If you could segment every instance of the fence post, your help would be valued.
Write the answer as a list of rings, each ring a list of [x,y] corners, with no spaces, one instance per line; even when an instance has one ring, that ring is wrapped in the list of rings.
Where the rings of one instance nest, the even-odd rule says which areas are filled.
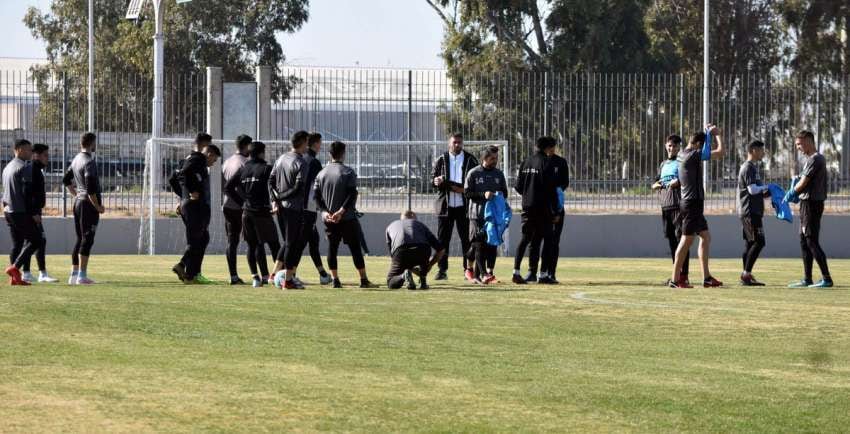
[[[406,151],[407,171],[406,177],[407,179],[407,208],[408,210],[412,209],[411,169],[411,146],[410,142],[412,139],[412,70],[408,70],[408,106],[407,129],[407,147]]]
[[[223,140],[223,71],[221,67],[207,67],[207,84],[206,93],[207,97],[206,122],[208,133],[215,139]],[[219,230],[224,224],[221,211],[222,195],[222,183],[221,158],[209,169],[210,177],[210,206],[212,211],[210,225],[213,230]],[[218,252],[222,250],[221,246],[213,246],[214,251]],[[222,154],[227,155],[223,146]]]
[[[814,131],[817,150],[819,153],[821,150],[820,120],[820,108],[821,90],[822,80],[819,74],[817,81],[816,93],[815,104],[815,110]]]
[[[680,78],[680,105],[679,109],[680,113],[679,124],[679,133],[680,137],[686,137],[684,130],[685,106],[685,74],[679,74]]]
[[[256,134],[257,140],[265,139],[267,140],[272,138],[272,109],[271,105],[272,95],[272,78],[273,70],[271,66],[265,66],[261,65],[256,67],[255,77],[257,84],[257,130]]]
[[[68,99],[68,82],[67,71],[62,72],[63,91],[62,114],[62,174],[66,173],[68,169],[68,148],[67,131],[68,123],[67,119]],[[63,203],[62,214],[63,218],[67,218],[67,189],[63,187],[62,190],[62,205]]]
[[[545,71],[544,70],[543,79],[543,136],[548,136],[549,134],[550,115],[549,98],[549,70]]]

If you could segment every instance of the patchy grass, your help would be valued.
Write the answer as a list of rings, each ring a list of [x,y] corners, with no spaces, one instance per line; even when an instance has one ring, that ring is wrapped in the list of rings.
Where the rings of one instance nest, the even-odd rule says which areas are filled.
[[[345,290],[322,288],[284,292],[267,287],[182,286],[169,271],[175,257],[105,256],[93,258],[90,275],[102,283],[95,286],[38,285],[27,288],[0,286],[0,431],[19,432],[48,431],[355,431],[359,432],[444,431],[841,432],[850,424],[850,284],[849,261],[832,261],[838,287],[832,290],[789,290],[783,285],[800,277],[799,260],[762,260],[757,265],[757,276],[774,285],[755,290],[734,286],[740,261],[714,261],[714,273],[731,286],[721,289],[670,290],[660,285],[670,270],[665,260],[562,259],[559,287],[525,286],[474,287],[461,282],[457,272],[449,282],[432,282],[432,291],[357,290],[350,260],[343,258]],[[205,266],[207,277],[225,280],[224,257],[210,257]],[[383,282],[387,259],[369,258],[372,281]],[[49,257],[54,274],[68,266],[66,257]],[[301,277],[309,283],[318,280],[307,259]],[[498,277],[508,281],[509,263],[500,259]]]

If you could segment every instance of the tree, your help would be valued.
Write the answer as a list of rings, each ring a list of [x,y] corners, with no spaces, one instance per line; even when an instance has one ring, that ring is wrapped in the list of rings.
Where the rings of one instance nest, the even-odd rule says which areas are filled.
[[[164,18],[166,38],[165,63],[169,71],[182,74],[199,73],[207,66],[221,66],[226,80],[236,81],[249,80],[253,77],[253,66],[262,64],[276,67],[273,81],[274,95],[284,94],[288,86],[287,78],[281,76],[281,65],[284,59],[283,50],[276,37],[279,33],[296,31],[307,21],[309,0],[231,0],[197,1],[175,6],[172,0],[165,0],[167,8]],[[134,77],[124,95],[116,95],[115,106],[133,110],[126,104],[139,99],[138,105],[149,104],[149,98],[134,98],[133,95],[146,94],[153,76],[152,55],[154,28],[152,4],[148,1],[138,22],[125,21],[126,1],[95,0],[95,65],[96,89],[106,89],[118,77]],[[48,64],[33,71],[37,81],[44,83],[49,75],[65,72],[73,78],[84,81],[88,69],[87,29],[88,9],[86,0],[54,0],[46,13],[31,6],[23,20],[35,37],[45,42]],[[101,124],[98,128],[106,131],[111,126]],[[49,87],[39,86],[43,92],[50,92]],[[42,98],[49,102],[55,98]],[[46,114],[51,107],[44,107]]]
[[[850,4],[845,1],[825,0],[786,0],[781,2],[780,9],[784,21],[793,35],[796,42],[787,65],[795,72],[802,75],[824,74],[833,76],[850,75]]]

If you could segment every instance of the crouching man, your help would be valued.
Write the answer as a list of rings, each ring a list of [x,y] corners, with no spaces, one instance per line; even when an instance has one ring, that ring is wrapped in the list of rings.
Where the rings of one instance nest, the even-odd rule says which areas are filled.
[[[439,241],[426,225],[416,220],[416,214],[412,211],[408,210],[401,215],[401,219],[390,224],[386,231],[386,240],[392,260],[387,279],[388,287],[392,289],[400,289],[406,280],[409,291],[416,289],[412,274],[417,274],[419,278],[419,289],[429,289],[426,278],[429,271],[445,254],[445,249]]]

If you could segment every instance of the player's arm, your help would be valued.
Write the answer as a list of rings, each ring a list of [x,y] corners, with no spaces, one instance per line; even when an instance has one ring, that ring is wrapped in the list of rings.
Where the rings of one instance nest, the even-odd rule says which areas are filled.
[[[472,184],[470,183],[473,173],[471,170],[467,175],[465,182],[465,191],[464,195],[470,200],[478,202],[485,201],[484,192],[480,192],[476,190]]]
[[[526,182],[524,172],[525,164],[525,160],[520,166],[518,172],[516,180],[514,185],[514,189],[517,193],[522,194],[524,190]]]
[[[314,186],[314,200],[316,204],[318,211],[323,214],[327,214],[328,210],[322,191],[321,179],[317,176]]]
[[[802,193],[807,187],[811,181],[811,177],[810,179],[808,175],[802,175],[795,186],[793,190],[798,194]]]
[[[441,244],[434,234],[423,224],[422,226],[426,232],[426,236],[430,245],[433,249],[433,253],[430,259],[426,270],[424,270],[426,273],[445,255],[446,251],[445,247]]]
[[[709,134],[712,134],[713,140],[717,142],[717,147],[711,150],[711,160],[717,160],[722,159],[725,154],[725,149],[724,147],[720,129],[715,125],[709,125]]]
[[[93,160],[86,164],[84,176],[87,191],[99,191],[99,178],[96,165]],[[105,211],[104,207],[100,203],[96,194],[89,194],[88,199],[99,213],[104,213]]]
[[[335,212],[334,216],[337,221],[344,215],[346,211],[355,207],[358,196],[357,183],[357,179],[356,175],[352,174],[346,186],[346,197],[340,209]]]
[[[201,158],[190,158],[185,161],[180,179],[183,190],[189,192],[189,197],[183,199],[199,200],[203,189],[203,180],[205,175],[208,175],[205,161]]]
[[[443,176],[443,169],[445,165],[444,156],[445,155],[441,155],[435,162],[433,167],[432,174],[433,187],[440,191],[444,191],[447,189],[447,185]]]
[[[62,180],[63,184],[68,191],[71,195],[76,196],[77,192],[73,184],[73,171],[70,167],[64,175]]]
[[[297,164],[295,182],[288,189],[278,193],[277,197],[278,201],[287,199],[297,194],[303,187],[305,181],[304,176],[303,164],[297,162],[292,164]]]
[[[233,200],[240,206],[244,204],[246,195],[242,186],[241,180],[242,174],[243,169],[241,167],[227,182],[225,185],[225,190],[228,196]]]

